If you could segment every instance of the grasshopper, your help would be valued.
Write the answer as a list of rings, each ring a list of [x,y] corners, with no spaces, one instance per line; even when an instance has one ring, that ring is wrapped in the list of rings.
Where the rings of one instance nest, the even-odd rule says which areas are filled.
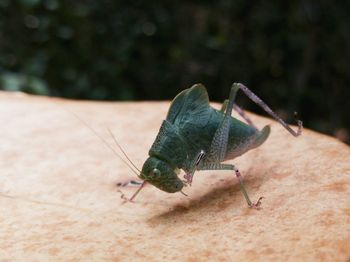
[[[138,178],[143,180],[139,188],[129,200],[122,193],[122,198],[131,202],[144,186],[148,183],[168,193],[182,192],[184,186],[191,185],[195,171],[206,170],[232,170],[237,178],[242,192],[249,207],[260,208],[262,196],[255,203],[251,201],[244,185],[241,173],[235,165],[221,163],[240,156],[250,150],[258,147],[264,143],[270,134],[270,125],[265,126],[262,130],[258,130],[252,122],[244,113],[242,109],[235,104],[236,93],[241,90],[253,101],[261,107],[291,133],[295,137],[301,135],[302,129],[302,122],[297,119],[298,129],[296,133],[258,97],[244,85],[239,83],[233,83],[229,98],[223,104],[221,110],[217,110],[210,106],[207,92],[203,84],[196,84],[178,94],[172,102],[166,117],[161,126],[158,134],[150,150],[148,159],[144,163]],[[231,116],[233,108],[239,113],[247,123],[241,121]],[[185,172],[184,179],[179,179],[180,168]]]

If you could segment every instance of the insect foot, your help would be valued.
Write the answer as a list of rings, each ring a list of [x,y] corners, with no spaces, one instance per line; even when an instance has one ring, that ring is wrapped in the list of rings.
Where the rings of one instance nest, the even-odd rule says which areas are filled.
[[[257,210],[261,209],[261,202],[264,197],[260,197],[256,203],[249,203],[249,207],[252,208],[257,209]]]
[[[120,198],[123,199],[122,205],[123,204],[124,204],[128,202],[133,202],[132,199],[127,198],[124,193],[120,190],[116,191],[121,194]]]

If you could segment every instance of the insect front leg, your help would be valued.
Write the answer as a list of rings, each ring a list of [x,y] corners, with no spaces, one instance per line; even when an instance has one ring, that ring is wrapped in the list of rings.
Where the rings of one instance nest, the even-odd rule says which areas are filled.
[[[122,182],[120,182],[116,183],[116,186],[119,187],[138,187],[142,185],[143,181],[144,180],[137,180],[132,179]]]
[[[146,181],[140,180],[128,180],[128,181],[116,183],[117,187],[136,187],[138,188],[136,192],[135,192],[131,198],[127,198],[123,192],[119,189],[118,190],[118,191],[121,195],[121,199],[123,199],[125,204],[125,202],[132,202],[133,200],[136,196],[142,189],[146,184]]]
[[[199,154],[197,156],[195,160],[190,166],[189,171],[188,170],[184,176],[185,179],[185,183],[191,186],[191,185],[193,178],[194,172],[197,170],[201,163],[205,155],[205,154],[204,150],[201,150]]]
[[[246,190],[243,182],[243,178],[240,172],[235,166],[230,164],[210,163],[205,163],[201,166],[201,170],[233,170],[239,182],[240,189],[242,192],[244,196],[249,207],[259,209],[261,205],[261,201],[263,198],[264,197],[260,197],[256,203],[254,203],[251,201],[249,196]]]

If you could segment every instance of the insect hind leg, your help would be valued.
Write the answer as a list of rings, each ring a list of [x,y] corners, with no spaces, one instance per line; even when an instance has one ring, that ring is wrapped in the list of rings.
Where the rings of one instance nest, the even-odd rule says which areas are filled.
[[[235,83],[232,85],[232,89],[236,90],[240,89],[254,102],[258,105],[266,112],[282,125],[286,130],[294,136],[296,137],[300,135],[301,135],[303,126],[303,124],[301,120],[297,120],[298,127],[297,131],[295,131],[286,123],[274,112],[272,110],[269,106],[265,103],[247,87],[240,83]]]
[[[209,162],[216,162],[220,163],[225,159],[229,134],[231,120],[231,116],[236,95],[239,89],[239,86],[232,86],[228,102],[225,101],[222,110],[224,110],[224,117],[222,121],[215,132],[214,136],[212,140],[209,152],[207,159],[212,160]]]
[[[220,112],[224,113],[226,110],[229,100],[227,99],[225,100],[224,101],[220,110]]]
[[[257,129],[256,125],[253,122],[244,111],[244,110],[235,103],[233,105],[233,109],[246,121],[249,125],[255,129]],[[224,113],[227,107],[229,100],[230,99],[226,99],[223,103],[221,108],[220,111],[220,112]]]
[[[258,129],[251,119],[246,114],[243,109],[236,104],[235,105],[234,103],[233,108],[247,123],[252,127],[257,130],[258,130]]]

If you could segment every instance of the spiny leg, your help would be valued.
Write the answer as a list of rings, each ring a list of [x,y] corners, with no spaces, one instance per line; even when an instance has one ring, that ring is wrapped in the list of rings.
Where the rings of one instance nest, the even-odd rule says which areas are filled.
[[[197,156],[194,162],[191,164],[189,172],[188,170],[184,176],[185,179],[185,183],[191,186],[191,185],[193,178],[194,173],[198,168],[202,161],[205,155],[205,154],[204,150],[201,150]]]
[[[251,201],[249,196],[246,190],[243,182],[243,178],[240,172],[235,166],[230,164],[210,163],[206,163],[202,165],[200,170],[234,170],[235,172],[235,174],[239,182],[240,189],[244,196],[249,207],[259,209],[261,205],[261,201],[263,198],[264,197],[260,197],[256,203],[254,203]]]
[[[286,130],[296,137],[300,135],[301,135],[303,126],[302,121],[298,120],[297,119],[298,129],[296,132],[275,113],[272,110],[269,106],[265,103],[247,87],[240,83],[235,83],[232,85],[232,89],[240,89],[254,102],[258,105],[266,112],[282,125]]]

